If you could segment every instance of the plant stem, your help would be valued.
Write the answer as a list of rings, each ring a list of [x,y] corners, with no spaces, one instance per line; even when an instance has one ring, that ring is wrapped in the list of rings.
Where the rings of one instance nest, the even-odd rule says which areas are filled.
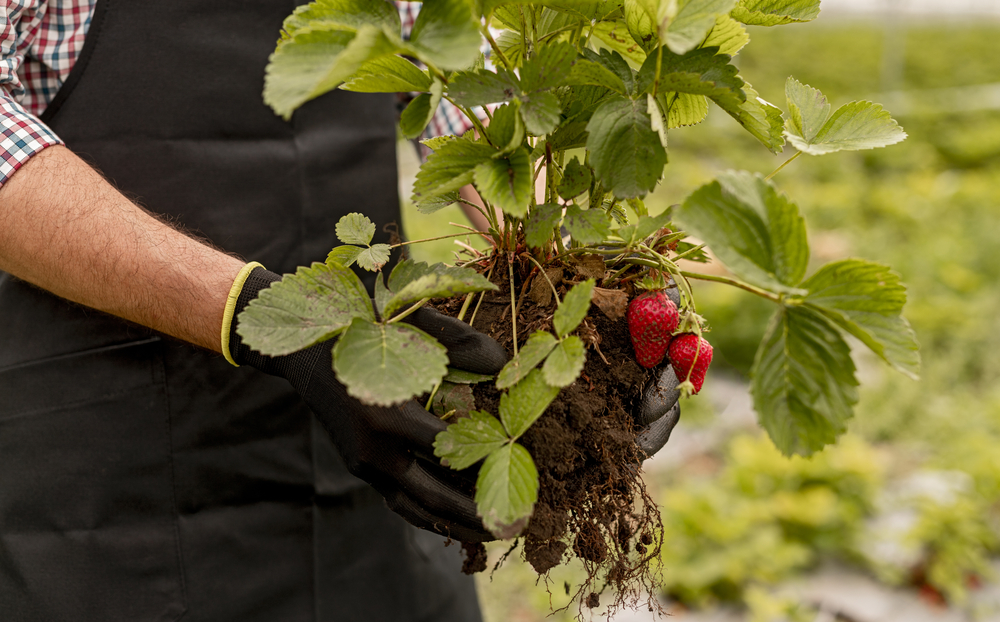
[[[539,38],[539,42],[545,42],[556,37],[561,33],[569,31],[578,29],[578,25],[572,25],[559,28],[544,35]]]
[[[472,326],[481,304],[485,296],[486,290],[480,292],[480,296],[472,315],[468,323],[471,327]],[[487,274],[486,279],[490,280],[493,270],[496,265],[496,255],[494,255],[494,260],[490,267],[490,269]]]
[[[543,277],[550,286],[554,295],[557,307],[561,304],[560,301],[559,296],[552,282],[549,278],[544,269],[539,262],[529,255],[528,257],[539,269]]]
[[[459,105],[452,99],[446,95],[443,97],[457,108],[472,122],[480,136],[484,137],[493,147],[498,147],[491,142],[486,130],[478,116],[472,112],[469,108]]]
[[[476,292],[470,292],[465,298],[463,305],[457,317],[458,321],[463,321],[464,317],[467,312],[473,298]]]
[[[438,68],[433,65],[428,64],[427,67],[430,73],[433,75],[444,84],[448,83],[445,75]]]
[[[493,52],[495,53],[508,71],[513,71],[513,67],[510,62],[503,53],[494,39],[487,24],[482,24],[481,29],[483,35],[489,43]]]
[[[516,303],[514,288],[513,257],[508,257],[509,274],[511,298],[512,329],[513,343],[513,351],[515,358],[518,353],[517,337],[516,314],[517,316]]]
[[[433,241],[464,236],[468,236],[469,232],[460,232],[462,233],[452,234],[436,237],[417,240],[406,241],[390,245],[390,248],[395,248],[411,244]],[[473,229],[474,233],[482,234],[483,232]],[[449,224],[455,224],[454,222]],[[455,226],[461,226],[460,224]]]
[[[425,410],[430,411],[433,399],[439,389],[442,385],[442,381],[439,381],[434,387],[432,391],[429,396],[424,408]]]
[[[800,156],[803,153],[800,151],[795,154],[789,158],[772,172],[765,177],[765,181],[769,181],[780,171],[786,166]]]
[[[653,93],[654,99],[658,93],[659,82],[662,65],[662,54],[663,46],[657,47],[657,55],[653,88]]]
[[[704,243],[689,249],[683,253],[677,254],[673,259],[675,262],[680,259],[682,259],[706,247],[706,243]]]
[[[427,303],[431,298],[425,298],[412,305],[404,311],[394,316],[385,323],[390,324],[398,322],[416,311]]]
[[[614,248],[575,247],[565,250],[552,259],[560,259],[566,256],[582,254],[593,254],[613,256],[622,254],[627,249],[623,248],[612,249]]]
[[[457,202],[463,204],[467,205],[472,207],[481,213],[489,223],[490,219],[486,212],[484,208],[473,202],[465,199],[461,197],[459,197]]]
[[[781,302],[782,297],[779,295],[732,278],[721,276],[681,271],[681,275],[686,278],[723,283],[739,288],[776,302]]]

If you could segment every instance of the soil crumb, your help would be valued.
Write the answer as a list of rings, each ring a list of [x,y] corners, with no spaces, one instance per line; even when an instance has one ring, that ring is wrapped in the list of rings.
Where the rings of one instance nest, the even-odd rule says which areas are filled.
[[[487,567],[487,553],[485,547],[482,543],[468,543],[462,542],[462,549],[465,554],[465,558],[463,562],[462,572],[469,575],[485,571]]]

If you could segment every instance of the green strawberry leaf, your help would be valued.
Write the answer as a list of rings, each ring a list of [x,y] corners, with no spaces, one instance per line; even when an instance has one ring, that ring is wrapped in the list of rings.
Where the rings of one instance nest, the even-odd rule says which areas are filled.
[[[833,325],[819,312],[811,308],[782,306],[775,315],[757,352],[751,373],[751,391],[760,422],[778,448],[786,455],[798,454],[807,456],[834,442],[845,430],[858,398],[854,364],[850,356],[850,348]]]
[[[399,123],[401,133],[404,138],[412,140],[420,136],[436,112],[441,100],[443,86],[441,82],[435,79],[430,88],[431,93],[422,93],[413,99],[401,115]]]
[[[596,110],[587,126],[589,134],[586,145],[591,155],[591,164],[595,173],[605,187],[609,188],[618,198],[630,198],[644,195],[655,187],[663,172],[667,157],[657,132],[653,130],[645,99],[635,101],[615,95],[607,100]]]
[[[439,264],[430,265],[425,262],[421,262],[410,259],[405,259],[396,264],[389,276],[387,285],[390,291],[395,292],[400,290],[410,283],[420,278],[429,274],[433,274]]]
[[[606,21],[599,21],[593,27],[593,42],[603,45],[602,55],[609,51],[621,56],[628,66],[638,68],[644,62],[646,55],[642,48],[632,37],[626,24],[622,22]],[[625,81],[627,92],[631,93],[631,78]]]
[[[737,68],[730,63],[731,56],[717,53],[718,48],[700,48],[681,56],[661,48],[650,55],[639,71],[637,77],[637,90],[641,93],[677,92],[708,96],[722,107],[737,108],[747,99],[743,89],[744,81],[739,77]],[[656,67],[657,55],[662,53],[659,80],[656,79]]]
[[[558,225],[562,218],[562,206],[555,204],[541,204],[533,207],[524,226],[526,240],[529,245],[536,248],[542,248],[553,236],[553,231]]]
[[[604,87],[612,90],[623,96],[629,96],[629,90],[621,77],[615,72],[605,67],[602,63],[587,59],[578,59],[573,66],[567,81],[567,85],[590,85]],[[631,84],[631,74],[629,74],[629,81]]]
[[[556,345],[557,341],[554,336],[545,331],[535,331],[521,348],[516,356],[507,363],[498,375],[496,385],[497,389],[503,389],[513,386],[527,376],[540,362],[546,358]]]
[[[434,264],[430,266],[421,262],[412,262],[399,274],[395,268],[389,279],[389,288],[395,292],[385,307],[385,317],[391,317],[396,311],[426,298],[438,298],[488,290],[496,290],[497,286],[472,269]]]
[[[448,372],[444,379],[447,382],[458,384],[475,384],[492,380],[496,377],[492,375],[480,374],[459,369],[449,367]]]
[[[705,96],[687,93],[667,92],[656,95],[656,100],[662,112],[666,112],[668,129],[690,126],[700,123],[708,116],[708,100]]]
[[[379,270],[389,261],[391,254],[391,247],[387,244],[380,243],[363,250],[359,253],[356,259],[358,266],[365,270],[374,272]]]
[[[533,368],[525,378],[510,388],[508,392],[501,396],[499,408],[500,418],[510,437],[517,440],[541,415],[559,392],[559,388],[551,387],[545,382],[541,371]]]
[[[315,0],[309,4],[299,7],[284,21],[282,29],[282,40],[289,39],[300,33],[315,30],[339,30],[355,32],[367,24],[382,27],[391,32],[400,33],[401,23],[398,11],[393,7],[379,0]]]
[[[760,141],[771,152],[776,154],[781,152],[785,141],[783,131],[784,127],[781,110],[760,98],[757,93],[749,84],[745,83],[743,89],[746,95],[746,100],[735,108],[727,106],[722,108],[741,124],[749,133]]]
[[[432,214],[440,210],[450,206],[459,201],[460,197],[457,191],[453,191],[442,195],[431,197],[422,201],[415,203],[415,207],[418,212],[422,214]]]
[[[376,231],[376,225],[368,218],[360,213],[351,213],[342,217],[336,225],[336,234],[339,240],[345,244],[350,244],[362,246],[368,246],[372,240]]]
[[[339,87],[344,91],[375,93],[425,92],[430,90],[432,80],[426,71],[420,69],[408,60],[396,55],[391,55],[373,59],[362,64],[355,73]]]
[[[634,224],[619,227],[615,232],[615,236],[627,243],[629,247],[641,242],[671,222],[671,215],[669,210],[657,216],[640,216],[638,222]]]
[[[678,4],[679,8],[677,14],[668,23],[665,33],[661,32],[660,38],[671,51],[677,54],[685,54],[702,44],[711,30],[715,27],[717,18],[728,14],[735,4],[737,0],[680,0]]]
[[[740,0],[730,14],[733,18],[747,25],[771,26],[814,20],[820,12],[820,0]]]
[[[786,80],[786,97],[790,112],[786,125],[790,133],[794,133],[799,136],[805,141],[812,141],[828,119],[830,114],[831,106],[824,95],[818,90],[803,84],[790,77]]]
[[[590,306],[593,290],[596,284],[594,279],[588,279],[573,286],[565,295],[562,302],[556,310],[553,317],[553,327],[560,338],[564,337],[576,329],[586,316]]]
[[[624,0],[623,7],[626,26],[633,40],[641,46],[643,50],[647,53],[656,48],[659,42],[659,9],[657,0]]]
[[[290,119],[293,112],[304,103],[333,89],[352,76],[365,62],[397,52],[401,49],[396,42],[392,41],[380,27],[365,23],[355,33],[345,30],[304,30],[290,38],[282,40],[270,58],[265,77],[264,100],[276,113],[286,120]]]
[[[484,524],[496,538],[505,539],[517,536],[524,529],[537,501],[539,483],[537,469],[528,451],[518,443],[509,443],[490,454],[481,468],[477,479],[475,500]]]
[[[457,138],[438,145],[420,168],[415,180],[413,192],[413,203],[419,203],[455,191],[472,182],[475,168],[498,153],[493,147],[463,138]]]
[[[575,157],[568,162],[563,171],[563,175],[558,185],[557,190],[560,197],[564,199],[569,200],[581,194],[589,189],[592,181],[592,175],[589,167],[580,163],[577,157]]]
[[[515,100],[510,103],[499,107],[495,110],[487,130],[490,137],[490,141],[500,149],[501,153],[507,154],[515,150],[522,145],[525,135],[525,129],[519,113],[520,102]]]
[[[750,37],[745,27],[737,21],[726,15],[720,14],[717,18],[714,26],[700,47],[719,47],[719,53],[731,56],[736,56],[749,41]]]
[[[813,155],[819,155],[846,150],[860,150],[878,148],[901,142],[908,136],[880,105],[871,102],[857,101],[846,104],[830,114],[830,105],[820,91],[789,78],[786,84],[786,95],[791,115],[785,125],[785,136],[797,150]]]
[[[438,389],[434,394],[431,404],[431,412],[440,418],[453,417],[460,419],[467,417],[475,407],[475,400],[471,386],[467,384],[459,384],[442,381]]]
[[[365,287],[352,270],[337,263],[325,264],[316,262],[310,267],[299,267],[295,274],[284,275],[282,280],[261,291],[238,317],[237,332],[251,348],[269,356],[278,356],[292,353],[333,337],[342,331],[356,318],[374,320],[375,316]]]
[[[717,181],[703,186],[686,198],[675,217],[689,233],[704,240],[720,260],[733,272],[749,283],[777,292],[805,294],[798,286],[807,268],[809,252],[804,221],[797,207],[761,176],[743,172],[728,172],[719,176]]]
[[[807,305],[815,308],[838,326],[857,338],[891,366],[915,380],[919,377],[920,362],[919,347],[914,332],[901,314],[906,300],[906,291],[898,275],[887,266],[859,259],[848,259],[827,264],[800,286],[810,292],[805,299]]]
[[[548,134],[554,130],[561,120],[561,107],[558,97],[549,92],[534,92],[522,97],[521,115],[528,131],[535,135],[539,136]]]
[[[446,375],[448,359],[446,349],[426,333],[407,324],[399,323],[387,325],[356,317],[341,335],[333,349],[333,367],[338,380],[345,385],[349,394],[367,404],[387,406],[403,402],[432,389]]]
[[[576,205],[568,205],[563,223],[573,240],[582,244],[595,244],[610,236],[610,223],[608,214],[602,209],[594,208],[585,210]]]
[[[469,106],[478,106],[500,102],[505,102],[517,98],[521,93],[521,88],[517,76],[499,67],[495,72],[486,70],[466,71],[456,73],[450,80],[448,92],[449,97],[460,105]]]
[[[385,306],[392,295],[391,291],[387,288],[384,282],[384,273],[380,272],[375,275],[375,281],[373,293],[373,299],[378,316],[383,317]]]
[[[524,147],[520,147],[508,156],[484,161],[475,168],[473,177],[477,189],[483,198],[510,215],[523,218],[527,214],[528,204],[532,199],[534,188],[533,172],[529,153]]]
[[[584,58],[601,66],[616,76],[618,81],[622,84],[624,90],[621,94],[627,97],[634,93],[635,87],[635,73],[625,58],[620,52],[613,50],[603,49],[598,53],[585,49],[582,53]]]
[[[409,48],[420,60],[444,70],[459,70],[467,68],[473,64],[479,56],[481,40],[478,18],[473,15],[472,3],[467,0],[424,0],[410,35]]]
[[[579,376],[583,369],[586,359],[585,347],[583,341],[575,335],[570,335],[558,343],[546,360],[542,368],[543,378],[548,385],[561,388],[571,385]]]
[[[563,86],[573,67],[577,54],[573,45],[565,42],[556,42],[539,47],[536,53],[521,66],[519,73],[522,89],[529,93],[537,91],[541,91]]]
[[[326,263],[335,262],[344,267],[350,267],[356,260],[358,256],[364,249],[357,246],[349,245],[334,247],[327,256]]]
[[[434,454],[441,459],[441,464],[456,470],[466,469],[507,444],[509,440],[501,423],[493,416],[486,412],[473,410],[469,413],[469,417],[458,420],[436,436],[434,443]]]

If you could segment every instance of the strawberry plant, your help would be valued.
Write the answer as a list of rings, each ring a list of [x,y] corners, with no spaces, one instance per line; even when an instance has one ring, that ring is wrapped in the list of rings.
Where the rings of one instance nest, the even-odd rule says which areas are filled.
[[[240,335],[265,354],[285,354],[334,337],[333,368],[352,396],[381,405],[421,397],[436,412],[455,421],[436,441],[436,455],[454,470],[478,466],[476,500],[485,525],[500,539],[525,534],[525,557],[542,573],[572,553],[586,564],[590,578],[578,594],[593,605],[600,582],[619,588],[619,600],[645,580],[661,543],[659,517],[632,465],[641,461],[631,414],[641,399],[642,387],[669,358],[684,394],[700,391],[712,352],[691,283],[697,279],[727,283],[772,301],[776,310],[755,358],[751,388],[760,422],[783,453],[809,455],[840,437],[858,399],[850,336],[898,370],[915,378],[920,362],[914,335],[901,315],[906,290],[889,267],[860,259],[837,260],[807,275],[810,256],[804,220],[796,205],[770,181],[776,172],[803,153],[811,155],[888,146],[907,136],[880,105],[857,100],[834,110],[820,91],[789,77],[785,91],[787,114],[758,95],[732,61],[750,39],[745,25],[775,26],[811,20],[819,13],[819,0],[426,0],[407,40],[394,7],[383,0],[320,0],[296,10],[286,21],[265,78],[264,100],[286,120],[301,104],[334,88],[359,92],[414,92],[399,122],[402,136],[419,137],[437,108],[447,102],[470,118],[474,131],[423,141],[431,151],[416,178],[412,201],[426,214],[461,200],[459,189],[472,183],[481,198],[492,249],[486,254],[471,251],[453,267],[403,261],[375,282],[374,307],[350,266],[379,271],[389,258],[388,246],[370,244],[376,225],[359,213],[346,216],[336,230],[344,246],[265,291],[240,318]],[[790,143],[797,151],[770,175],[733,171],[722,173],[662,214],[649,214],[643,200],[665,174],[669,133],[704,120],[712,102],[774,154]],[[436,306],[491,333],[509,349],[512,359],[495,379],[449,371],[445,353],[432,337],[398,321],[417,306],[441,297]],[[698,272],[690,267],[711,260],[708,251],[730,271],[726,276]],[[489,60],[479,50],[482,40],[489,42]]]

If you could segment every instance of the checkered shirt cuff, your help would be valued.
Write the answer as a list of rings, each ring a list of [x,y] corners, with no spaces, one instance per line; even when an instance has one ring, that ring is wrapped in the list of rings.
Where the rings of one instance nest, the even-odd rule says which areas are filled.
[[[4,184],[29,158],[49,146],[63,144],[61,140],[44,124],[35,116],[29,113],[19,104],[4,95],[0,95],[0,187]]]

